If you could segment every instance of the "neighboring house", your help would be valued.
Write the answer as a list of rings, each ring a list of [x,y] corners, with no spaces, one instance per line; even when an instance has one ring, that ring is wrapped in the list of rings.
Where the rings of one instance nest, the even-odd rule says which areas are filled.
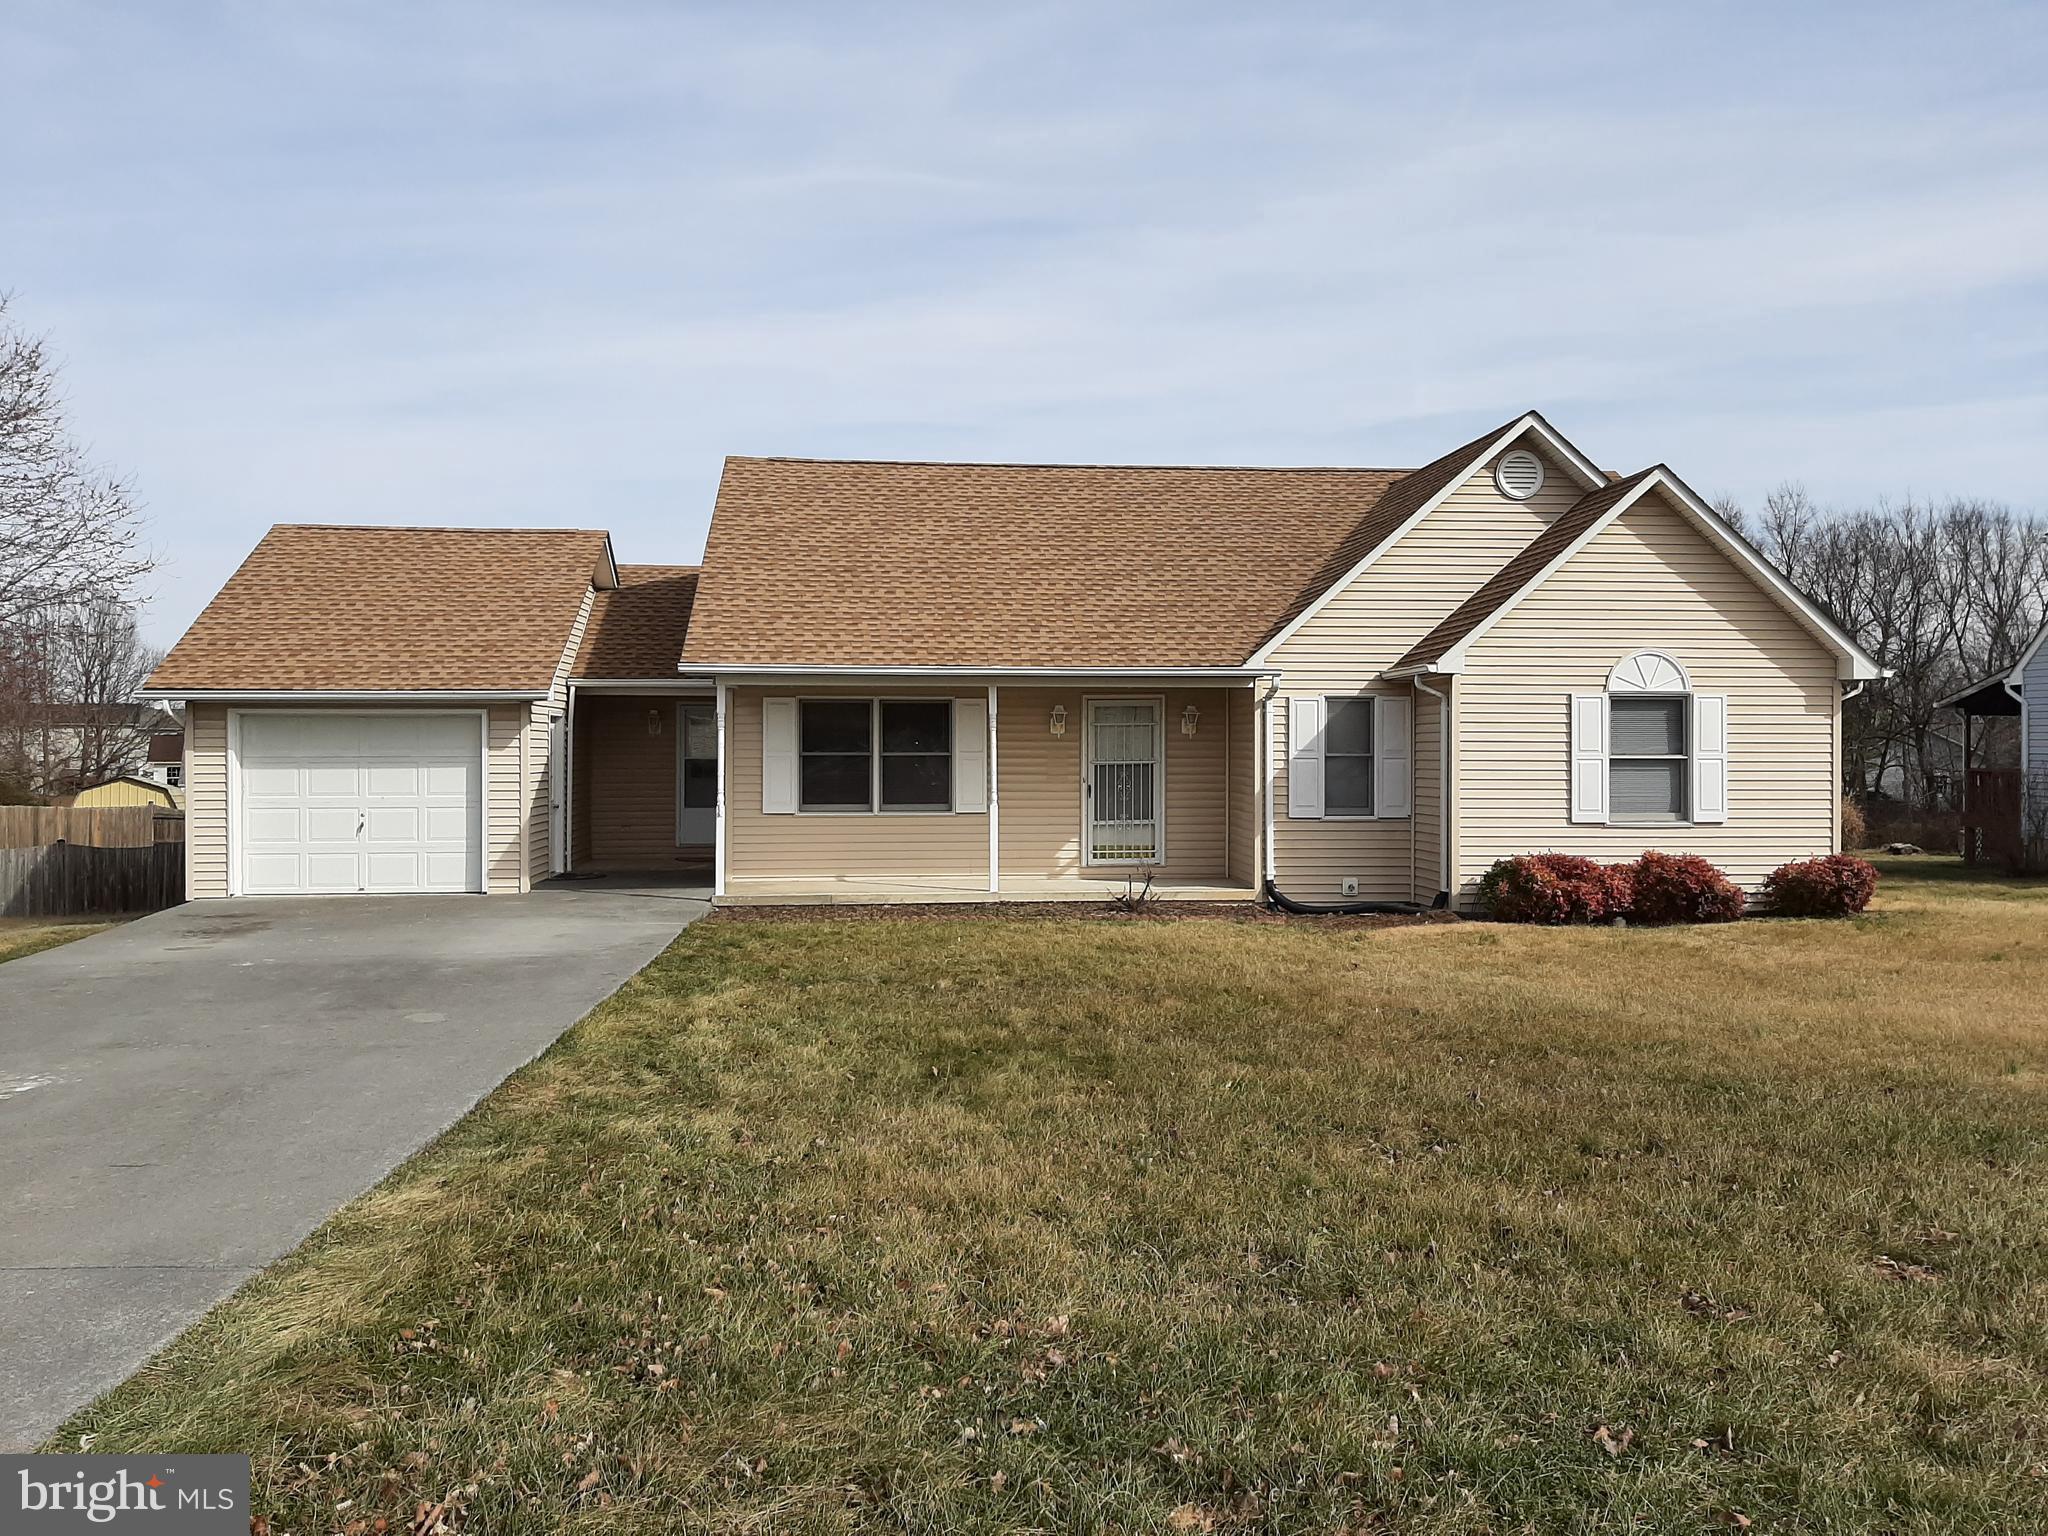
[[[1532,412],[1416,471],[727,460],[701,567],[615,567],[604,533],[279,527],[265,538],[151,679],[152,695],[186,702],[191,893],[520,889],[562,870],[701,868],[727,900],[1074,895],[1147,874],[1165,894],[1244,898],[1268,878],[1300,900],[1466,901],[1487,865],[1510,852],[1558,848],[1616,860],[1652,847],[1703,853],[1752,888],[1781,860],[1835,849],[1842,688],[1880,674],[1876,663],[1665,467],[1614,480]]]
[[[2048,710],[2035,702],[2048,697],[2048,626],[2044,626],[2021,652],[2015,664],[1971,685],[1937,704],[1963,714],[1964,789],[1962,810],[1966,855],[2039,862],[2048,843]],[[2018,768],[1982,767],[1979,750],[1985,731],[1980,722],[2003,717],[2017,720]]]
[[[147,742],[144,761],[135,770],[136,775],[173,789],[183,789],[184,740],[182,721],[173,721],[169,727],[160,725],[153,728]]]
[[[152,740],[157,733],[182,733],[175,709],[166,702],[137,700],[123,703],[16,701],[0,712],[0,764],[17,767],[30,790],[45,795],[68,793],[84,779],[97,781],[128,773],[157,778],[146,762]]]
[[[124,775],[84,787],[73,793],[59,797],[55,803],[61,806],[81,809],[148,806],[177,810],[179,802],[176,790],[139,775]]]

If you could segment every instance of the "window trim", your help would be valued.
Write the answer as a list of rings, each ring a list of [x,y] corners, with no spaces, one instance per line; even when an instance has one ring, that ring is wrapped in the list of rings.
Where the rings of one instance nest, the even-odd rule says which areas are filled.
[[[949,694],[797,695],[796,786],[796,816],[850,817],[854,816],[903,817],[958,815],[955,779],[957,748],[957,696]],[[866,703],[869,707],[868,800],[865,806],[807,806],[803,799],[803,709],[809,703]],[[949,714],[945,805],[890,807],[882,805],[882,732],[881,709],[885,703],[943,704]],[[854,757],[854,753],[820,753],[815,755]]]
[[[1701,825],[1694,816],[1695,739],[1692,692],[1616,689],[1610,686],[1606,693],[1607,729],[1608,825],[1635,828],[1689,827]],[[1682,809],[1676,817],[1624,817],[1616,814],[1613,787],[1613,770],[1616,762],[1676,762],[1681,765],[1679,785]],[[1614,750],[1613,707],[1617,700],[1634,702],[1675,701],[1679,707],[1679,724],[1684,750],[1678,754],[1619,753]]]
[[[1356,693],[1323,695],[1321,725],[1323,772],[1323,820],[1356,822],[1385,820],[1380,814],[1378,788],[1378,766],[1380,754],[1378,707],[1379,692],[1362,691]],[[1368,734],[1371,750],[1362,756],[1367,765],[1367,782],[1370,806],[1367,811],[1331,809],[1328,765],[1332,755],[1355,758],[1362,755],[1353,753],[1332,754],[1328,744],[1333,705],[1353,702],[1365,705],[1369,721]]]

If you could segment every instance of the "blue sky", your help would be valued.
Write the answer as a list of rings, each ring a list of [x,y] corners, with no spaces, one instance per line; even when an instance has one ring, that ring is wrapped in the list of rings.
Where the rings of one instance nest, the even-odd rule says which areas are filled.
[[[2048,508],[2048,6],[1525,6],[1245,4],[215,4],[0,0],[0,50],[13,146],[0,160],[0,288],[64,358],[76,422],[101,459],[132,474],[163,557],[147,628],[171,640],[270,522],[288,520],[606,526],[626,561],[695,558],[726,452],[1084,461],[1415,464],[1532,405],[1607,466],[1667,461],[1703,492],[1753,501],[1788,477],[1825,502],[1961,493]]]

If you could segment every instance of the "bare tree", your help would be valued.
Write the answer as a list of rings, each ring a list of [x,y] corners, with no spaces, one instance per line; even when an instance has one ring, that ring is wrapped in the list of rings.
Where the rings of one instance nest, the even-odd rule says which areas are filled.
[[[0,296],[0,629],[11,627],[31,611],[126,595],[153,564],[143,547],[139,514],[123,481],[92,465],[70,432],[54,362],[41,339],[26,335],[7,319],[5,298]]]
[[[60,687],[76,711],[77,721],[70,770],[82,786],[134,770],[147,759],[150,712],[137,702],[137,695],[164,653],[141,642],[133,609],[126,603],[97,598],[71,610],[58,628],[57,659]]]
[[[2009,666],[2048,616],[2048,523],[1995,504],[1957,498],[1937,507],[1911,500],[1852,510],[1823,510],[1797,485],[1787,484],[1768,496],[1761,516],[1741,524],[1766,554],[1892,672],[1845,713],[1844,787],[1854,794],[1888,792],[1924,809],[1943,809],[1957,768],[1959,723],[1936,705],[1976,678]]]

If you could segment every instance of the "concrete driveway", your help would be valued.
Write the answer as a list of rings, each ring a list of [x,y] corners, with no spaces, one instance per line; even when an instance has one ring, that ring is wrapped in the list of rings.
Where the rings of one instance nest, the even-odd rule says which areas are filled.
[[[634,973],[707,908],[703,888],[597,882],[548,885],[526,896],[235,900],[188,905],[0,967],[0,1450],[28,1448],[76,1409],[127,1376],[176,1333],[443,1130]]]

